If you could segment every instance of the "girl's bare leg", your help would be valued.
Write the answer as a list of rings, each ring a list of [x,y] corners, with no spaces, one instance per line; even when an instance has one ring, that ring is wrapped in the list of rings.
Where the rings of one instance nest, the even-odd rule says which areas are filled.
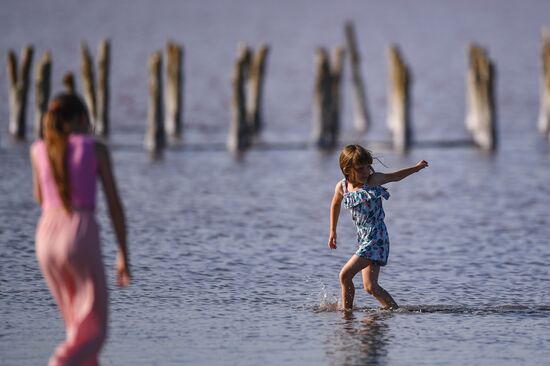
[[[339,275],[342,297],[342,306],[343,310],[353,310],[353,303],[354,299],[355,289],[353,282],[353,277],[359,272],[368,266],[371,262],[367,260],[356,255],[353,255],[343,267]]]
[[[382,288],[378,283],[378,279],[380,270],[380,266],[374,263],[370,262],[370,264],[362,270],[362,273],[364,288],[368,293],[373,295],[382,305],[386,309],[397,309],[399,306],[387,291]]]

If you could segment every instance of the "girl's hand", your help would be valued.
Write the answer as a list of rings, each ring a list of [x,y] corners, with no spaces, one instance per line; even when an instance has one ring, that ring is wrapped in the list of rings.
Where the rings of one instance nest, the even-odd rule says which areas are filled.
[[[328,247],[331,249],[335,249],[337,248],[336,239],[336,234],[330,234],[328,242]]]
[[[424,160],[422,160],[418,162],[415,166],[417,169],[417,171],[419,171],[425,168],[426,167],[428,167],[428,162]]]
[[[130,274],[127,261],[125,257],[120,253],[118,253],[117,258],[116,273],[117,271],[117,283],[119,287],[125,287],[129,285],[130,281]]]

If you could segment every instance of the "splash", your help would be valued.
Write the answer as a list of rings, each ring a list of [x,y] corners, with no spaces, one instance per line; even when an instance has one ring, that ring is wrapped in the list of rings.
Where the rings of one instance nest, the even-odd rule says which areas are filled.
[[[320,280],[316,278],[312,278],[309,276],[305,276],[305,282],[308,283],[310,288],[309,291],[308,301],[309,305],[305,305],[305,307],[316,312],[334,312],[339,310],[339,304],[338,297],[332,293],[327,286]]]
[[[337,311],[339,308],[338,298],[330,293],[327,289],[326,285],[322,284],[321,290],[319,293],[319,305],[317,311],[321,311],[330,312]]]

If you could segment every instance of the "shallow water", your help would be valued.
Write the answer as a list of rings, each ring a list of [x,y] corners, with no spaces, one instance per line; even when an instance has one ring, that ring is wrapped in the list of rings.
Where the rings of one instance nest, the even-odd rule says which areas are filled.
[[[133,274],[132,287],[122,290],[114,288],[114,238],[101,194],[97,210],[111,290],[110,336],[100,360],[106,365],[283,365],[358,365],[463,364],[541,365],[550,360],[550,256],[549,237],[550,157],[548,145],[536,132],[539,30],[550,8],[545,2],[464,2],[442,5],[435,1],[385,3],[343,2],[339,5],[301,1],[292,5],[269,2],[253,8],[246,22],[236,10],[245,1],[206,6],[198,2],[129,5],[122,1],[111,10],[105,3],[66,2],[64,10],[43,20],[39,12],[27,14],[35,23],[18,27],[25,5],[14,3],[0,16],[1,52],[33,40],[41,50],[52,47],[56,75],[77,64],[77,44],[83,36],[95,41],[107,33],[114,40],[112,149],[116,175],[127,215]],[[397,311],[382,311],[357,280],[356,311],[348,317],[335,310],[338,297],[338,271],[354,250],[354,231],[348,212],[341,213],[337,251],[327,250],[328,210],[333,186],[340,177],[336,152],[322,154],[305,144],[309,139],[313,51],[318,44],[334,44],[340,40],[342,20],[353,17],[370,52],[364,49],[373,125],[365,143],[385,141],[385,71],[384,48],[390,40],[399,42],[415,71],[414,129],[417,142],[465,139],[463,123],[463,78],[465,43],[473,38],[488,44],[499,65],[500,150],[492,156],[468,147],[415,148],[404,157],[382,149],[376,152],[391,170],[426,159],[431,167],[401,182],[388,185],[392,197],[384,203],[391,244],[390,262],[381,272],[380,282],[403,307]],[[0,354],[4,365],[42,365],[63,336],[63,325],[38,269],[34,252],[34,230],[39,212],[32,199],[27,144],[13,144],[3,132],[0,142]],[[161,161],[151,161],[141,148],[147,100],[145,77],[147,55],[176,33],[182,36],[189,50],[187,98],[187,134],[184,147],[168,149]],[[266,87],[266,143],[237,160],[222,149],[229,118],[229,77],[238,39],[271,40],[274,47]],[[357,140],[352,131],[350,97],[345,102],[343,141]],[[6,88],[0,88],[0,120],[7,119]],[[75,15],[66,26],[74,32],[61,32],[58,23],[67,14]]]

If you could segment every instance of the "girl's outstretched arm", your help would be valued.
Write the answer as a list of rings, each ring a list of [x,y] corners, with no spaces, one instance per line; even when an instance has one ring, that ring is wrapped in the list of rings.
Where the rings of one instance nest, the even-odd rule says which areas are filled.
[[[103,143],[96,141],[96,154],[98,162],[100,176],[107,200],[109,211],[114,228],[118,243],[119,251],[118,251],[116,268],[117,272],[117,281],[119,286],[128,286],[130,279],[129,264],[126,240],[126,228],[124,212],[117,190],[113,174],[111,162],[108,149]]]
[[[336,230],[340,211],[341,203],[343,197],[342,186],[340,182],[338,182],[335,187],[334,195],[331,203],[330,214],[330,221],[329,236],[328,245],[330,249],[336,249],[337,245],[336,238]]]
[[[369,186],[378,186],[386,184],[386,183],[399,181],[407,177],[412,174],[417,172],[423,169],[428,166],[427,161],[421,160],[414,166],[403,169],[395,172],[387,173],[382,173],[376,172],[369,177],[367,182]]]

